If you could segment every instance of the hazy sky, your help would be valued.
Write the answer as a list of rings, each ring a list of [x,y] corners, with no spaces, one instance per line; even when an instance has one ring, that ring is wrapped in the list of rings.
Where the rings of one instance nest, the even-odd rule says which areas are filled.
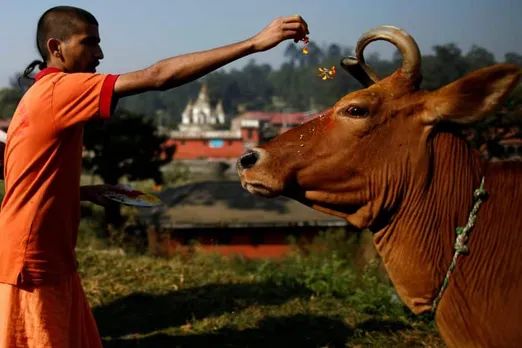
[[[522,0],[364,0],[194,0],[190,1],[176,0],[91,0],[60,2],[41,0],[0,0],[0,87],[7,86],[8,78],[16,71],[22,71],[31,60],[39,58],[35,46],[35,31],[39,16],[49,7],[66,4],[82,7],[92,12],[100,23],[100,31],[105,57],[98,70],[102,72],[120,73],[143,68],[161,59],[189,52],[207,49],[245,39],[258,32],[277,16],[300,14],[309,23],[310,40],[322,45],[333,42],[352,47],[363,32],[377,25],[388,24],[402,27],[413,35],[423,52],[430,52],[433,45],[454,42],[465,51],[474,43],[491,50],[500,60],[507,51],[522,53]],[[274,49],[245,58],[233,63],[228,67],[240,67],[253,58],[260,62],[269,62],[276,68],[281,63],[286,42]],[[385,57],[389,57],[392,51],[390,43],[378,42],[368,46],[368,52],[379,51]]]

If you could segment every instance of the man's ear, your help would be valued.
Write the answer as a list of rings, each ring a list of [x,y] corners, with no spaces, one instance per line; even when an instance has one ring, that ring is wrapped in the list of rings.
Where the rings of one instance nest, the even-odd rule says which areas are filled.
[[[425,110],[421,116],[424,122],[428,124],[432,124],[442,121],[449,121],[464,124],[476,122],[485,117],[506,99],[519,82],[522,72],[521,67],[514,64],[499,64],[477,70],[433,92],[427,94],[425,102]]]
[[[61,56],[61,49],[60,44],[62,43],[58,40],[54,38],[50,38],[47,42],[47,48],[50,54],[51,55],[57,58],[60,58]]]

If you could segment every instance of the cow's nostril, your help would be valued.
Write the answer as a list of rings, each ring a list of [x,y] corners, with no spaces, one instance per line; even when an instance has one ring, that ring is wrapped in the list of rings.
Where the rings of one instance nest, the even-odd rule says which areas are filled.
[[[239,164],[242,169],[248,169],[254,166],[258,160],[260,155],[256,152],[252,150],[249,150],[241,156],[239,160]]]

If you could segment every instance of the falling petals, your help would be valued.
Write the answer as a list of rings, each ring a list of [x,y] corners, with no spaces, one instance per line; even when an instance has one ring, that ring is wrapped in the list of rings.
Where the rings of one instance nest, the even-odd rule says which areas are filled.
[[[331,66],[333,67],[329,69],[327,68],[323,68],[319,67],[318,69],[320,72],[321,73],[317,75],[323,79],[321,80],[333,79],[334,76],[336,72],[336,70],[335,66]]]
[[[303,54],[308,54],[309,52],[307,46],[307,45],[309,42],[309,38],[305,36],[305,37],[300,40],[304,42],[304,47],[303,45],[302,50]]]

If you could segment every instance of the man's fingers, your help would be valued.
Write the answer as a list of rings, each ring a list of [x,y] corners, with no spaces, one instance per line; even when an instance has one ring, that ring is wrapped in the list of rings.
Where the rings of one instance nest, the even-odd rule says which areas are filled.
[[[301,39],[304,37],[303,33],[299,31],[295,30],[285,30],[283,36],[284,34],[284,38],[287,39],[293,38],[296,43]]]
[[[301,24],[303,23],[295,22],[287,22],[283,24],[283,29],[286,30],[297,30],[301,28],[305,31],[304,26]]]
[[[285,31],[285,37],[293,37],[291,36],[286,36],[287,34],[286,33],[293,33],[290,35],[293,35],[297,37],[297,39],[301,39],[302,38],[308,34],[308,32],[306,28],[302,23],[295,22],[293,23],[284,23],[283,26],[283,30]]]
[[[296,14],[297,15],[289,16],[283,18],[285,22],[304,22],[304,21],[300,15]]]
[[[299,30],[303,32],[303,33],[307,32],[307,30],[305,26],[301,23],[295,22],[291,22],[293,23],[285,23],[281,26],[285,30]]]
[[[285,30],[283,34],[285,39],[288,39],[293,38],[296,43],[300,40],[304,38],[306,35],[303,31],[299,30],[294,30],[288,29],[290,30]]]
[[[291,16],[282,18],[283,22],[283,23],[287,24],[294,23],[299,23],[303,25],[307,34],[309,34],[309,31],[307,22],[299,15],[293,15],[295,16]]]

